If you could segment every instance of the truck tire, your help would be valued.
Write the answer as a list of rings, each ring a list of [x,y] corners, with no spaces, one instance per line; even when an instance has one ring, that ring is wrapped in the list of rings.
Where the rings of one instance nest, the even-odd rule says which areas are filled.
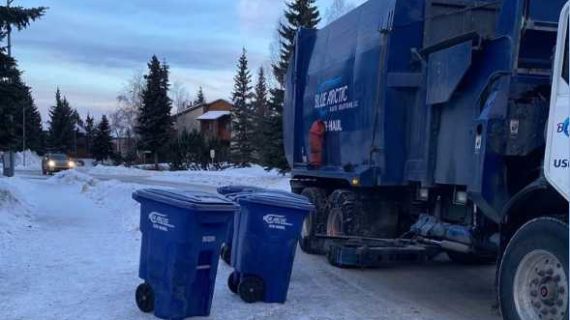
[[[487,265],[495,263],[497,259],[495,255],[491,254],[471,253],[467,253],[451,251],[446,251],[447,254],[451,261],[458,264],[467,265]]]
[[[323,252],[322,243],[318,243],[315,236],[318,231],[318,227],[321,222],[322,217],[326,216],[327,205],[326,192],[322,188],[310,187],[304,189],[300,194],[304,196],[315,206],[315,210],[310,213],[304,220],[300,238],[299,239],[299,245],[303,252],[310,254],[319,254]]]
[[[357,235],[359,225],[357,219],[361,206],[359,202],[357,194],[352,191],[339,189],[341,190],[336,190],[330,195],[329,200],[330,208],[327,219],[327,235],[332,237],[339,236],[348,236]]]
[[[505,320],[568,320],[568,269],[569,265],[568,248],[568,225],[556,219],[544,217],[530,221],[517,231],[507,246],[500,265],[498,283],[500,309]]]

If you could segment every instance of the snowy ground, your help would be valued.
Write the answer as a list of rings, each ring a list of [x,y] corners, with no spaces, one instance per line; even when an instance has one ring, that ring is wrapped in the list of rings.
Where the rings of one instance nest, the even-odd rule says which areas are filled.
[[[101,181],[80,172],[67,172],[45,180],[13,178],[0,180],[0,305],[1,319],[20,320],[87,320],[114,319],[129,320],[154,318],[139,312],[134,302],[134,290],[140,281],[137,275],[141,235],[138,229],[138,204],[131,199],[132,191],[146,186],[113,180]],[[328,265],[323,257],[306,255],[298,251],[287,304],[245,304],[226,288],[226,279],[232,269],[220,262],[211,319],[294,319],[315,320],[341,319],[498,320],[496,313],[491,307],[493,303],[493,267],[460,267],[443,260],[424,265],[378,270],[342,270]],[[223,182],[247,183],[251,181],[274,187],[282,185],[285,178],[266,173],[229,173],[222,179],[222,173],[213,174],[211,179],[204,180],[203,175],[190,172],[179,175],[177,179],[201,182],[213,186]],[[161,179],[170,175],[152,176]]]

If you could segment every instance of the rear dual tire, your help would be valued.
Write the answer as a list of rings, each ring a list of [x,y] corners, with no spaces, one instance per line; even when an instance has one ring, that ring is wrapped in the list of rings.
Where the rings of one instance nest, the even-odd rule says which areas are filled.
[[[309,254],[321,254],[323,251],[322,244],[320,244],[316,238],[316,234],[318,233],[319,224],[322,224],[322,217],[326,216],[327,204],[326,193],[324,189],[314,187],[310,187],[304,189],[300,194],[304,196],[315,206],[315,210],[311,211],[304,220],[301,233],[299,240],[299,244],[302,251]]]

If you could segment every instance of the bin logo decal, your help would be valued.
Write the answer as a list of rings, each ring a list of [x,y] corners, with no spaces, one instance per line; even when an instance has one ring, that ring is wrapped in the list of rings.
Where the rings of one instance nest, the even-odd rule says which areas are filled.
[[[272,214],[268,214],[264,216],[263,215],[263,219],[267,224],[270,229],[276,229],[285,230],[287,226],[288,227],[292,226],[292,224],[288,222],[286,217],[283,215]]]
[[[169,223],[169,219],[167,215],[158,213],[156,212],[151,212],[149,215],[149,219],[153,225],[153,228],[163,231],[168,232],[170,228],[171,229],[175,229],[175,226]]]

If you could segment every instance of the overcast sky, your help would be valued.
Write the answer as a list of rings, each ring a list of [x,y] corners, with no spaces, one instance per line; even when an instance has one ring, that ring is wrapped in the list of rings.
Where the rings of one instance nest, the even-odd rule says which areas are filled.
[[[229,98],[237,59],[243,46],[248,48],[251,67],[255,68],[268,63],[270,55],[270,45],[274,38],[275,28],[284,8],[283,0],[15,0],[14,4],[29,7],[42,5],[49,7],[46,15],[28,29],[13,35],[13,53],[24,73],[24,80],[32,87],[35,100],[46,122],[48,108],[53,104],[55,91],[58,86],[71,103],[84,116],[88,111],[98,116],[114,109],[116,105],[115,98],[135,72],[146,72],[146,63],[153,54],[166,61],[171,67],[171,83],[180,82],[194,95],[199,85],[203,86],[208,99]],[[321,13],[325,14],[333,0],[318,0]],[[352,0],[356,5],[364,0]]]

